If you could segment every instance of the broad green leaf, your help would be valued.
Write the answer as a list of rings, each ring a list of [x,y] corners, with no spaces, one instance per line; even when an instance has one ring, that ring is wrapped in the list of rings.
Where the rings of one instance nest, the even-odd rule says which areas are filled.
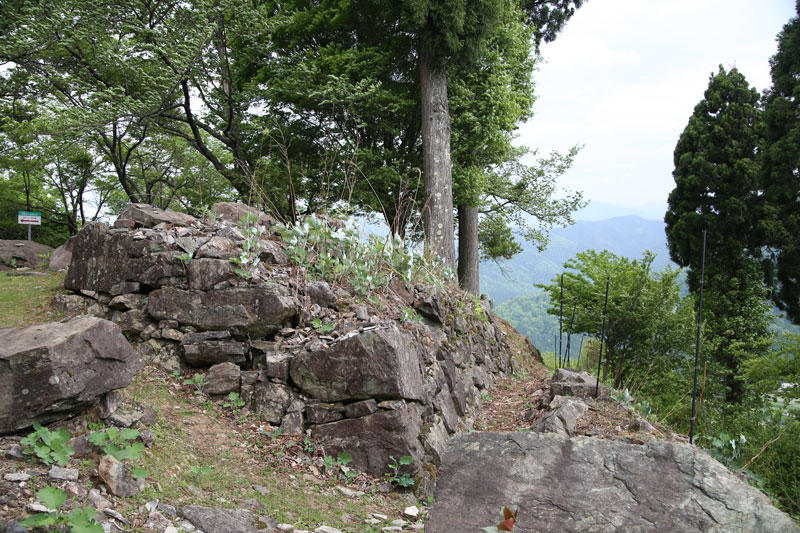
[[[57,515],[56,513],[39,513],[30,516],[21,522],[20,521],[20,525],[27,527],[43,527],[51,525],[55,523]]]
[[[398,464],[403,465],[408,465],[413,463],[413,457],[409,456],[403,456],[399,458],[398,463]]]
[[[120,431],[120,438],[123,440],[134,440],[139,437],[139,431],[135,429],[131,428],[125,428]]]
[[[67,497],[66,493],[62,490],[52,487],[46,487],[36,492],[37,496],[42,503],[49,509],[56,509],[62,505],[63,505]]]
[[[345,465],[351,462],[352,462],[352,457],[350,453],[346,451],[341,451],[337,456],[337,462],[341,465]]]
[[[138,467],[133,469],[132,470],[132,476],[138,479],[146,479],[148,475],[148,473],[145,468]]]

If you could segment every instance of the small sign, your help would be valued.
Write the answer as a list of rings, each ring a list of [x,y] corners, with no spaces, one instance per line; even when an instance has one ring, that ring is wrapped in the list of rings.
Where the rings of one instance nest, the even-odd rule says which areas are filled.
[[[41,212],[18,211],[18,224],[41,225]]]

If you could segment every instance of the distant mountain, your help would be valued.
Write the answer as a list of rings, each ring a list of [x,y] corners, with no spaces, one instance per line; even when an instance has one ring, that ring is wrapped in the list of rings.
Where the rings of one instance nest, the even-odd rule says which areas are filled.
[[[524,251],[499,265],[493,262],[483,262],[480,267],[481,291],[487,294],[498,304],[511,298],[538,292],[534,284],[548,282],[562,271],[564,262],[579,252],[590,249],[607,250],[617,255],[634,259],[640,257],[646,249],[656,254],[654,266],[657,271],[674,265],[669,259],[663,221],[648,220],[636,215],[627,215],[599,221],[580,221],[570,227],[552,229],[551,242],[544,251],[540,252],[528,242],[522,242]]]
[[[588,206],[576,212],[574,216],[575,220],[580,221],[600,221],[623,216],[636,215],[648,220],[663,220],[664,215],[667,207],[665,203],[644,204],[633,208],[627,208],[604,202],[591,201]]]

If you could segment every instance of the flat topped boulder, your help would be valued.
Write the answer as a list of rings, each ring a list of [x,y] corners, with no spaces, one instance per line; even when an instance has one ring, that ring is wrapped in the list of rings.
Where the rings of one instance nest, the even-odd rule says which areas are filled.
[[[551,390],[552,397],[559,396],[575,396],[583,398],[594,398],[598,380],[596,377],[584,371],[580,372],[570,369],[558,368],[552,377]],[[604,385],[600,384],[599,389],[599,397],[608,397],[609,393],[609,389]]]
[[[395,324],[388,327],[363,332],[318,350],[300,353],[291,360],[290,374],[293,381],[307,396],[329,402],[375,398],[386,399],[425,400],[425,395],[419,357],[414,348],[414,339],[399,331]]]
[[[19,267],[37,267],[46,262],[48,257],[54,249],[49,246],[32,241],[22,240],[0,240],[0,270],[7,270]]]
[[[197,220],[190,215],[167,209],[160,209],[147,204],[133,203],[127,206],[118,217],[114,225],[117,228],[126,228],[139,227],[152,228],[160,223],[164,223],[179,226],[189,226]]]
[[[147,310],[151,316],[159,320],[176,320],[181,324],[195,327],[201,330],[218,330],[229,329],[239,336],[263,337],[273,334],[280,329],[284,323],[291,322],[298,313],[298,305],[294,298],[280,294],[275,290],[268,287],[255,287],[205,291],[190,291],[167,287],[150,292],[148,299]]]
[[[568,438],[550,433],[499,433],[477,432],[458,436],[451,440],[439,472],[434,502],[425,529],[426,533],[482,532],[482,528],[500,523],[503,506],[518,510],[517,528],[524,532],[627,531],[712,531],[799,532],[800,528],[784,513],[775,508],[764,494],[745,483],[703,451],[686,444],[652,440],[642,445],[584,437]]]
[[[105,392],[127,386],[142,366],[142,361],[123,335],[119,327],[112,322],[95,317],[81,316],[65,322],[51,322],[20,328],[0,328],[0,434],[13,432],[31,426],[35,421],[43,423],[62,418],[74,411],[95,404]]]
[[[275,220],[270,216],[255,208],[242,203],[232,202],[218,202],[211,206],[210,211],[223,219],[238,225],[246,221],[255,223],[269,229],[275,224]]]

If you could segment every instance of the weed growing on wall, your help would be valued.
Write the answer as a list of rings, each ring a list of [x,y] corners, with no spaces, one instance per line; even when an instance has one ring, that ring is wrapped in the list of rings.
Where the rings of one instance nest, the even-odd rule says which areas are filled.
[[[351,221],[347,221],[343,227],[338,228],[323,219],[310,215],[299,224],[279,227],[279,232],[292,262],[305,267],[313,277],[337,283],[345,281],[351,284],[356,293],[365,296],[376,290],[385,289],[395,277],[407,283],[422,282],[440,286],[453,277],[452,273],[443,267],[439,258],[429,258],[408,246],[397,236],[384,238],[369,234],[366,240],[362,239],[359,232]]]

